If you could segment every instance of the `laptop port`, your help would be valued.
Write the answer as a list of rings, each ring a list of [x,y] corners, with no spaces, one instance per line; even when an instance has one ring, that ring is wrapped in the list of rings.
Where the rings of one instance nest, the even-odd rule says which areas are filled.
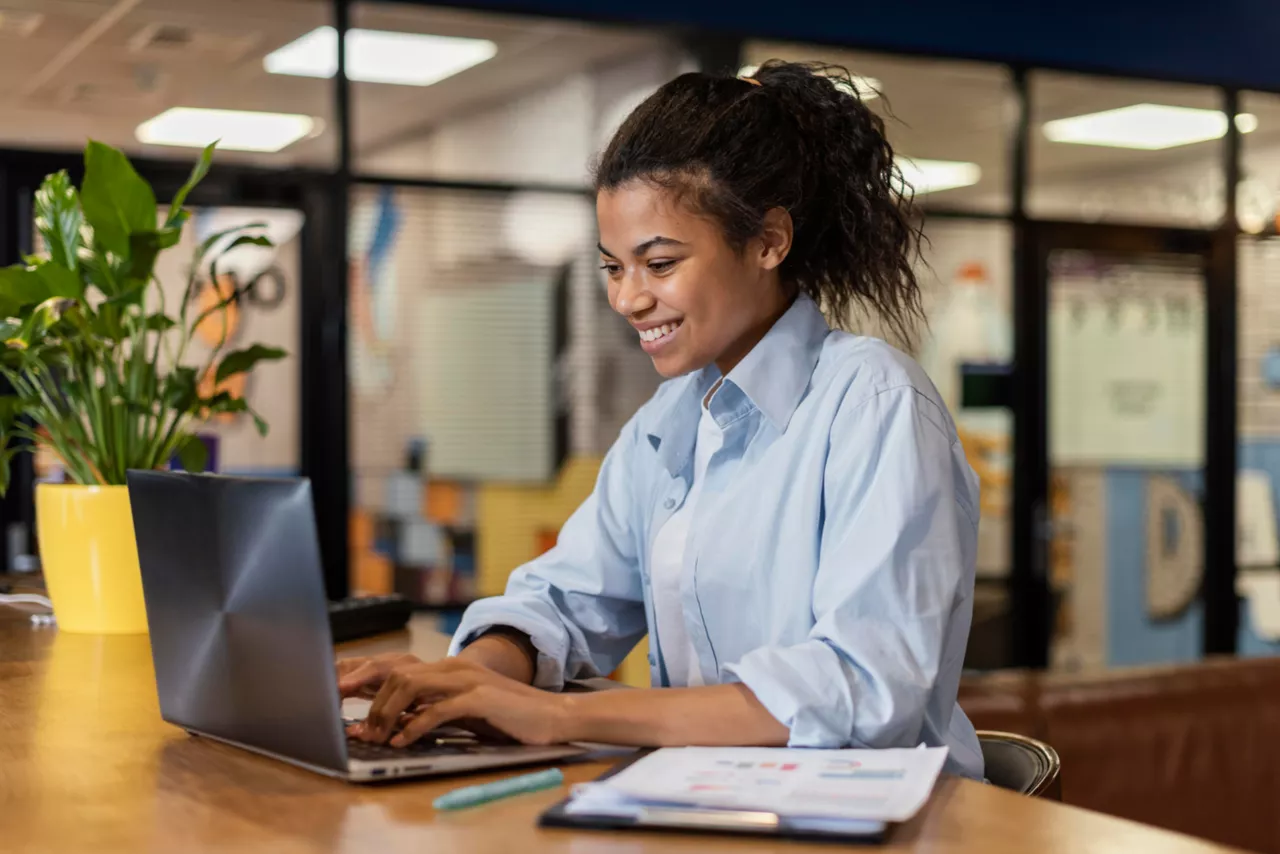
[[[371,776],[376,777],[382,776],[386,774],[386,768],[375,768],[370,771]]]

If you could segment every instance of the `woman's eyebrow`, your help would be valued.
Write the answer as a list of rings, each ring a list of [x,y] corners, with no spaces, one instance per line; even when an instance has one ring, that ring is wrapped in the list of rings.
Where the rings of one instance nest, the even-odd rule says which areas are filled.
[[[632,250],[632,254],[636,256],[642,255],[652,249],[659,246],[685,246],[688,244],[673,238],[659,235],[648,239],[636,245]],[[618,257],[598,242],[597,247],[601,253],[610,257]]]

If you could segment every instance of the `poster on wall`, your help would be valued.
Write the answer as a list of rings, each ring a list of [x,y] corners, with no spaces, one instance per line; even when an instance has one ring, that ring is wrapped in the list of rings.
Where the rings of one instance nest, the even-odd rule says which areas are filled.
[[[1151,467],[1199,467],[1203,459],[1205,325],[1204,278],[1198,257],[1166,256],[1120,261],[1082,252],[1064,251],[1051,256],[1049,292],[1049,363],[1050,455],[1055,465],[1098,465]]]
[[[271,425],[268,434],[262,437],[244,412],[216,416],[200,426],[200,433],[217,437],[216,466],[221,473],[264,475],[295,475],[299,469],[299,394],[298,364],[300,340],[300,234],[305,220],[301,211],[272,208],[209,207],[194,209],[191,225],[183,231],[182,242],[171,252],[160,255],[155,274],[162,286],[166,305],[179,306],[189,280],[194,310],[208,310],[239,288],[247,288],[244,298],[207,318],[197,328],[183,361],[201,372],[201,392],[225,391],[243,399]],[[250,375],[238,375],[216,382],[213,357],[253,342],[286,350],[287,358],[263,364]],[[189,264],[195,247],[213,238],[209,256],[214,258],[237,237],[225,231],[255,222],[272,241],[272,246],[241,245],[218,261],[216,282],[210,280],[208,267],[192,271]]]

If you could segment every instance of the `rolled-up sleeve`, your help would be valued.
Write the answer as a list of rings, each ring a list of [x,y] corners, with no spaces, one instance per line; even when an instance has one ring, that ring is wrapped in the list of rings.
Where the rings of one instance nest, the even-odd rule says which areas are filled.
[[[970,474],[941,409],[911,387],[893,388],[841,410],[833,421],[823,491],[825,520],[812,599],[815,624],[807,639],[797,645],[760,647],[724,668],[726,678],[743,682],[775,717],[790,729],[789,745],[801,747],[912,746],[918,741],[934,681],[938,678],[951,618],[967,568],[962,539],[976,528],[976,511],[968,491]]]
[[[632,494],[636,481],[631,475],[638,432],[634,417],[604,459],[594,490],[563,526],[555,548],[513,571],[503,595],[481,600],[468,607],[451,644],[451,655],[493,626],[509,626],[527,634],[538,653],[534,685],[558,691],[567,680],[610,674],[647,631],[634,529],[637,508]]]

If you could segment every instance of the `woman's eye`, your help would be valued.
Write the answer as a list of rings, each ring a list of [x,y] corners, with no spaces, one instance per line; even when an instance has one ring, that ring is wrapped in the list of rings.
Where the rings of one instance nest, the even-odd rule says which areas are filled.
[[[651,271],[657,273],[662,273],[668,270],[676,263],[675,260],[659,260],[649,262],[648,266]]]
[[[610,276],[618,275],[621,271],[621,265],[615,263],[605,262],[601,264],[600,269],[604,270]]]

